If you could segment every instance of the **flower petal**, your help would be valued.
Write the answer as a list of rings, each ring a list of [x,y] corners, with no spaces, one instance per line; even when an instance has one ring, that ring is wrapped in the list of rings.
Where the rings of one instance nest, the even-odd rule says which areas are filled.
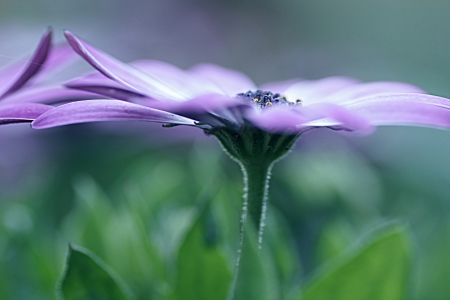
[[[343,104],[347,102],[352,102],[356,99],[373,95],[385,93],[426,93],[421,89],[413,85],[405,83],[397,82],[371,82],[367,83],[363,83],[350,86],[324,97],[321,101],[326,102],[339,103]]]
[[[125,88],[116,82],[103,76],[97,76],[100,74],[96,73],[68,82],[66,86],[103,95],[111,98],[118,99],[174,113],[190,117],[202,115],[244,105],[243,102],[233,97],[226,96],[222,94],[213,93],[200,95],[184,101],[175,101],[171,100],[159,101],[149,98],[144,95],[137,93]],[[149,63],[153,66],[153,61],[143,61],[145,64]],[[182,80],[180,84],[184,83]]]
[[[43,113],[53,108],[53,107],[47,105],[36,103],[13,103],[15,104],[0,105],[0,124],[4,124],[26,122],[30,122],[36,118]]]
[[[220,93],[224,92],[212,82],[199,75],[193,74],[192,72],[186,71],[167,63],[154,60],[138,60],[130,63],[130,65],[150,76],[169,85],[175,90],[185,95],[190,95],[190,98],[203,94]]]
[[[374,130],[374,127],[368,118],[339,105],[331,103],[317,103],[309,106],[306,108],[310,111],[309,115],[315,115],[314,120],[301,125],[303,126],[316,127],[328,127],[332,129],[335,129],[351,131],[356,131],[362,133],[369,133]]]
[[[4,85],[0,87],[0,94],[2,94],[2,91],[7,89],[8,85],[7,85],[15,75],[19,73],[26,63],[28,59],[28,57],[15,61],[7,65],[2,67],[0,70],[0,82]]]
[[[260,112],[256,111],[248,117],[251,122],[268,131],[275,132],[297,132],[302,131],[308,128],[323,127],[334,127],[338,126],[340,129],[344,129],[352,131],[366,132],[372,130],[372,126],[367,118],[350,111],[345,108],[335,104],[327,103],[318,103],[304,107],[301,106],[297,107],[288,106],[276,107],[271,107]]]
[[[196,75],[200,75],[216,85],[218,87],[228,96],[234,96],[239,93],[248,91],[249,90],[255,90],[256,88],[255,84],[245,75],[235,70],[227,69],[216,65],[210,64],[199,64],[189,69],[189,72]]]
[[[185,95],[169,86],[167,84],[149,76],[135,68],[120,61],[95,48],[66,30],[65,35],[69,43],[78,54],[83,57],[86,61],[103,74],[135,92],[147,95],[152,98],[159,99],[185,100],[192,95]]]
[[[44,73],[47,77],[51,73],[62,69],[68,65],[74,62],[74,59],[78,57],[71,47],[66,43],[65,44],[61,44],[51,47],[48,55],[46,60],[43,64],[42,68],[37,76],[41,77]]]
[[[14,80],[10,86],[1,92],[0,99],[18,90],[27,83],[28,80],[32,77],[42,68],[45,61],[48,55],[51,45],[52,33],[50,29],[47,29],[44,33],[37,48],[25,68],[19,73],[18,77]]]
[[[44,86],[40,87],[36,87],[26,88],[19,91],[13,94],[6,98],[1,102],[2,104],[11,103],[32,102],[36,103],[53,104],[71,101],[92,99],[93,98],[102,98],[96,94],[95,94],[80,90],[76,90],[65,88],[61,86]]]
[[[294,133],[298,132],[298,125],[303,124],[311,120],[311,118],[300,110],[298,110],[280,107],[272,107],[269,109],[265,109],[262,111],[253,110],[246,116],[246,120],[258,127],[270,132],[290,133]]]
[[[307,80],[299,82],[291,86],[285,90],[283,94],[287,97],[288,100],[295,103],[297,99],[301,100],[304,105],[308,105],[322,101],[322,99],[338,91],[351,86],[355,85],[359,82],[353,78],[343,77],[329,77],[324,79],[316,80]]]
[[[136,92],[123,86],[123,85],[103,76],[102,74],[90,74],[90,75],[70,81],[64,85],[70,88],[82,90],[100,95],[115,99],[123,100],[128,101],[137,97],[145,97],[145,95],[141,93]],[[93,96],[90,98],[93,99],[97,97]]]
[[[170,101],[161,102],[157,102],[150,106],[155,108],[162,109],[178,114],[194,113],[198,114],[207,113],[224,109],[231,107],[245,105],[243,102],[235,97],[231,97],[219,94],[210,94],[206,95],[202,95],[189,100],[182,102]]]
[[[430,95],[420,94],[381,94],[383,95],[374,96],[370,98],[361,99],[357,102],[344,106],[350,111],[358,114],[366,118],[374,125],[401,125],[426,126],[444,128],[450,128],[450,100],[445,98]]]
[[[293,85],[299,82],[304,81],[304,79],[299,78],[296,78],[283,81],[265,83],[265,84],[259,86],[259,90],[260,89],[264,91],[270,91],[274,93],[277,93],[284,94],[285,90],[292,86]]]
[[[193,119],[201,123],[208,124],[212,126],[221,126],[234,124],[237,125],[242,123],[243,111],[247,108],[253,108],[235,97],[231,97],[219,94],[210,94],[208,95],[202,95],[183,102],[169,101],[160,102],[156,101],[152,101],[142,102],[142,104],[150,107],[164,110]]]
[[[55,108],[43,114],[32,123],[33,128],[40,129],[79,123],[101,121],[130,120],[134,120],[174,124],[187,125],[195,125],[193,120],[163,111],[150,108],[139,105],[118,100],[86,100],[82,101],[69,103]]]

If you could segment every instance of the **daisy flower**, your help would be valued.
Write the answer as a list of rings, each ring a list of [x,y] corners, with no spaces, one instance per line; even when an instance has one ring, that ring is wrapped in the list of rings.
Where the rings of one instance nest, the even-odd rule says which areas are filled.
[[[427,126],[441,128],[450,128],[450,99],[425,94],[423,90],[410,84],[395,82],[377,82],[363,83],[348,77],[331,77],[318,80],[304,80],[298,79],[264,84],[258,87],[245,75],[237,71],[203,63],[185,71],[164,62],[148,60],[138,61],[126,64],[101,51],[69,32],[64,33],[73,50],[98,71],[65,84],[70,88],[94,93],[112,99],[94,99],[69,103],[47,111],[36,118],[32,125],[36,130],[70,124],[98,121],[133,120],[163,123],[167,127],[183,125],[196,127],[217,138],[227,153],[241,165],[245,179],[244,221],[248,212],[261,237],[266,206],[269,175],[273,163],[285,155],[302,133],[317,128],[358,132],[369,132],[376,126],[397,125]]]

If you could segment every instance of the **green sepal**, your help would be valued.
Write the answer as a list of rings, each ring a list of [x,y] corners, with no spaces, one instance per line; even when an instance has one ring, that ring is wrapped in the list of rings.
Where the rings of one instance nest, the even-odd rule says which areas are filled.
[[[274,163],[289,153],[289,152],[300,134],[284,134],[267,132],[248,123],[244,123],[239,129],[233,129],[226,127],[213,129],[210,133],[214,135],[219,141],[226,153],[234,160],[240,164],[243,173],[245,186],[244,205],[244,210],[248,210],[249,217],[259,231],[258,237],[262,237],[262,228],[264,221],[264,217],[271,169]]]
[[[232,129],[225,127],[221,128],[217,128],[209,132],[217,138],[226,152],[234,159],[242,164],[254,163],[255,161],[269,165],[283,157],[289,152],[300,134],[276,133],[268,132],[253,126],[245,122],[242,127],[238,129]]]
[[[296,299],[309,300],[326,300],[330,299],[339,300],[358,299],[371,300],[369,299],[398,300],[405,299],[408,294],[408,285],[411,262],[411,248],[409,239],[404,226],[398,225],[394,225],[384,229],[380,232],[375,233],[375,237],[372,242],[356,253],[354,253],[345,260],[337,265],[331,266],[318,277],[314,280],[304,289],[302,297]]]
[[[57,287],[57,294],[60,299],[71,300],[90,300],[115,300],[134,299],[131,293],[126,287],[119,277],[103,262],[98,257],[88,250],[81,247],[70,244],[66,262],[66,267],[63,275]]]

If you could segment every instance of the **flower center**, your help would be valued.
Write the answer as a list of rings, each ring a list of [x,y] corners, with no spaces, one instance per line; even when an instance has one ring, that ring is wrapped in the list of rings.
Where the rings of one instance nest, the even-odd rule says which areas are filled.
[[[273,94],[273,93],[269,91],[265,91],[259,90],[253,91],[249,91],[245,93],[240,93],[235,96],[245,101],[249,101],[253,103],[261,108],[265,108],[274,105],[301,105],[301,100],[297,98],[296,102],[292,102],[288,100],[285,96],[282,96],[278,93]]]

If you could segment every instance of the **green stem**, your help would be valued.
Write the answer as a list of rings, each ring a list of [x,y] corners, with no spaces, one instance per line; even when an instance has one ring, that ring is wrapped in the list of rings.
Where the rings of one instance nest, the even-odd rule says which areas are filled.
[[[251,163],[240,163],[244,177],[244,199],[238,255],[235,278],[229,299],[238,300],[257,300],[275,299],[273,284],[274,279],[270,277],[270,271],[271,259],[267,256],[266,249],[262,249],[262,237],[263,233],[266,208],[268,197],[268,185],[272,163],[267,163],[263,160],[258,160]]]
[[[243,222],[245,222],[246,214],[248,214],[250,221],[255,227],[255,228],[258,233],[258,240],[261,244],[264,225],[264,222],[267,205],[270,174],[272,163],[268,163],[262,160],[260,161],[255,161],[247,163],[241,163],[241,166],[244,178],[244,193],[243,216]]]
[[[273,164],[287,154],[298,137],[298,134],[277,134],[264,131],[245,123],[240,129],[220,128],[207,132],[217,137],[226,152],[236,161],[240,164],[244,177],[244,198],[241,222],[239,247],[236,268],[235,279],[230,291],[229,299],[238,300],[271,300],[277,298],[273,285],[276,280],[271,277],[271,258],[266,249],[262,248],[264,223],[268,196],[270,173]]]

